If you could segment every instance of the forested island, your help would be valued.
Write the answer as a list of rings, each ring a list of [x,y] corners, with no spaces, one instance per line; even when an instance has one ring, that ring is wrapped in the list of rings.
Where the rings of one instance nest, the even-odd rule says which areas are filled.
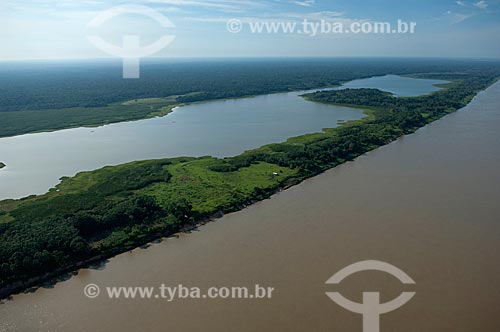
[[[81,173],[72,178],[64,178],[57,187],[44,195],[0,202],[0,296],[4,297],[38,283],[44,278],[79,267],[95,259],[102,259],[134,248],[155,238],[170,235],[221,214],[236,211],[256,201],[266,199],[279,190],[289,187],[392,141],[467,105],[475,95],[497,81],[500,76],[500,68],[494,66],[478,70],[426,73],[422,77],[452,81],[445,89],[426,96],[399,98],[378,90],[369,89],[343,90],[313,93],[303,96],[309,100],[323,103],[352,106],[366,109],[369,116],[362,120],[350,122],[334,129],[326,129],[322,132],[291,138],[282,143],[267,145],[231,158],[219,159],[210,157],[196,158],[183,158],[143,161]]]
[[[0,169],[4,168],[6,165],[4,163],[0,162]]]

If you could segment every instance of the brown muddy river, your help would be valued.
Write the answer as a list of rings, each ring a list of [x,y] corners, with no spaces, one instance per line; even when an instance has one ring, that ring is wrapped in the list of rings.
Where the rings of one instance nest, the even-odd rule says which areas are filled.
[[[337,290],[354,301],[361,301],[362,291],[380,291],[383,302],[391,300],[403,291],[416,291],[416,296],[405,306],[381,317],[381,331],[455,332],[500,331],[500,138],[500,82],[479,96],[466,108],[389,145],[255,205],[202,227],[198,231],[114,257],[104,268],[83,270],[70,279],[53,287],[14,297],[0,306],[0,331],[149,331],[239,331],[362,331],[361,315],[344,310],[326,296],[324,292]],[[91,300],[84,297],[83,288],[90,283],[105,286],[157,286],[161,284],[204,287],[217,286],[241,286],[258,284],[275,288],[272,299],[260,300],[178,300],[170,302],[160,299],[112,300],[103,295]],[[325,285],[326,279],[345,266],[366,259],[382,260],[399,267],[415,280],[416,286],[403,285],[396,279],[380,272],[357,273],[339,285]]]

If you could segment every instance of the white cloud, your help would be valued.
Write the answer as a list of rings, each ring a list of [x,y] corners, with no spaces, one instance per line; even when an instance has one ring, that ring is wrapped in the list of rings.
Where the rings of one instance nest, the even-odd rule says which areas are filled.
[[[488,7],[488,3],[486,1],[482,0],[480,1],[479,1],[473,4],[474,6],[479,8],[482,9],[486,9]]]
[[[451,11],[446,12],[451,19],[451,24],[457,24],[462,22],[474,16],[474,14],[469,14],[455,13]]]
[[[254,8],[265,7],[267,4],[261,1],[239,0],[205,0],[201,1],[195,0],[146,0],[146,2],[154,4],[165,4],[175,6],[183,6],[201,8],[216,9],[231,12],[238,12],[242,11],[247,8]]]
[[[298,1],[293,1],[291,2],[297,5],[307,7],[311,7],[315,5],[315,0],[304,0],[300,1],[296,0]]]
[[[455,2],[457,3],[456,4],[463,7],[467,7],[468,5],[466,2],[459,0]]]

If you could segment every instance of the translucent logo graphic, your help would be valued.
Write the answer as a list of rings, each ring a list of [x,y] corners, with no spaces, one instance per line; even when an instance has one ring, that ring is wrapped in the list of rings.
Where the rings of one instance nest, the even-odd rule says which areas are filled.
[[[363,292],[363,303],[354,302],[346,298],[338,292],[326,292],[327,296],[340,306],[350,311],[363,315],[363,332],[380,332],[380,315],[394,311],[409,302],[414,296],[416,292],[404,292],[394,300],[386,303],[380,303],[380,292]],[[338,284],[351,275],[359,272],[368,271],[379,271],[387,273],[395,277],[403,284],[416,284],[405,272],[390,264],[378,261],[371,260],[355,263],[341,270],[327,280],[326,284]]]
[[[152,55],[159,52],[173,42],[176,37],[172,35],[164,35],[154,43],[141,48],[139,35],[126,35],[122,37],[122,46],[117,46],[107,42],[100,37],[95,35],[86,36],[96,47],[109,54],[123,59],[123,78],[130,79],[136,79],[140,77],[140,58]],[[148,17],[157,22],[164,28],[175,28],[175,25],[165,16],[153,8],[141,5],[122,5],[114,7],[102,12],[88,24],[88,28],[97,28],[106,22],[118,16],[126,14],[136,14]]]

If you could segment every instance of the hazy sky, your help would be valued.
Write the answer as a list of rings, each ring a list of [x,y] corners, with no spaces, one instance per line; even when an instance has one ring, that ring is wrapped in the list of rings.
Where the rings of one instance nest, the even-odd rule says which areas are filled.
[[[210,57],[299,56],[412,56],[439,57],[500,57],[500,0],[467,1],[441,0],[256,0],[144,0],[140,1],[94,0],[73,1],[65,0],[0,0],[0,21],[2,25],[0,33],[0,59],[79,58],[105,57],[109,56],[89,42],[87,35],[98,35],[107,41],[119,46],[124,35],[138,35],[141,39],[141,45],[147,45],[166,35],[176,35],[175,41],[156,55],[178,57]],[[398,19],[417,22],[415,34],[320,34],[314,37],[299,33],[252,33],[248,22],[296,22],[301,25],[304,19],[316,22],[341,23],[348,26],[354,22],[388,22],[396,26]],[[122,4],[146,5],[167,17],[175,24],[175,28],[165,28],[150,18],[135,14],[125,14],[109,20],[96,28],[90,28],[87,24],[103,11]],[[243,24],[241,33],[228,33],[226,21],[238,18]]]

